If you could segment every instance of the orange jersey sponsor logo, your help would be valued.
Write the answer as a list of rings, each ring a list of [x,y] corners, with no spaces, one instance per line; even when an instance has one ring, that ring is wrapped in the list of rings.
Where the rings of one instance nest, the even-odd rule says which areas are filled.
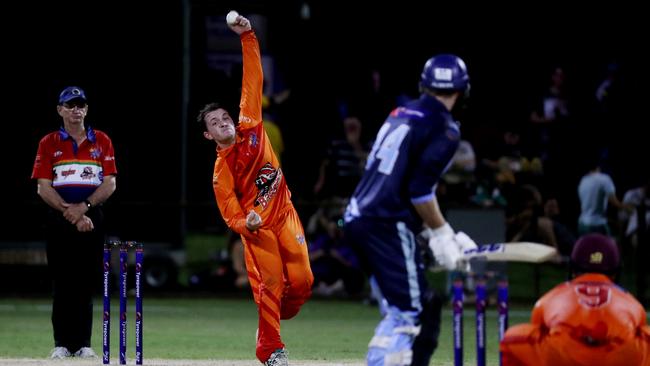
[[[239,120],[242,123],[248,124],[254,122],[254,121],[255,120],[250,117],[244,115],[240,115]]]
[[[264,209],[267,207],[270,201],[275,195],[282,179],[282,173],[281,169],[275,169],[268,161],[258,172],[255,180],[255,184],[258,189],[258,193],[254,203],[255,206],[260,206]]]

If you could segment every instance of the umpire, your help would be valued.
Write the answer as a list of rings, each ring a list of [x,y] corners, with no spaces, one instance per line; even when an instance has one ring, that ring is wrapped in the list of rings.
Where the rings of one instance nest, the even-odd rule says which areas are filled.
[[[64,89],[59,96],[57,111],[63,122],[59,130],[49,133],[40,140],[32,172],[32,179],[37,179],[37,193],[50,208],[47,217],[46,228],[48,265],[53,287],[52,321],[55,347],[50,354],[51,359],[59,359],[74,356],[86,358],[97,358],[95,352],[90,348],[91,342],[93,307],[92,298],[100,277],[104,236],[102,205],[116,190],[116,167],[112,142],[106,134],[85,125],[88,106],[85,92],[79,87],[71,86]]]

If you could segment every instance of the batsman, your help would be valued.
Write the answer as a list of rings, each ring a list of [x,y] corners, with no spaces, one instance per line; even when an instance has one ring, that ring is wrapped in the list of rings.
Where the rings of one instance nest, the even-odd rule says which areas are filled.
[[[435,194],[435,188],[439,179],[448,167],[460,141],[460,126],[452,117],[452,108],[461,106],[469,93],[469,77],[464,61],[455,55],[441,54],[428,60],[421,75],[420,98],[392,111],[379,131],[367,161],[364,175],[357,187],[346,210],[346,236],[359,252],[366,272],[371,275],[382,295],[383,319],[376,328],[367,353],[367,364],[371,366],[398,365],[427,365],[437,345],[440,327],[442,299],[426,285],[425,270],[415,237],[424,227],[429,245],[438,263],[447,269],[455,269],[464,251],[476,248],[475,242],[462,232],[456,233],[446,221],[441,212]]]
[[[245,260],[250,283],[258,309],[259,317],[256,350],[256,356],[264,364],[270,366],[284,366],[288,364],[287,357],[280,335],[280,320],[295,317],[304,302],[310,297],[313,280],[303,228],[293,204],[286,181],[262,124],[262,106],[263,72],[258,41],[249,20],[238,14],[234,21],[227,24],[241,39],[243,59],[243,75],[238,123],[234,121],[226,109],[217,103],[208,104],[199,112],[198,120],[205,128],[203,134],[206,139],[215,141],[217,158],[214,167],[212,184],[220,212],[229,228],[241,235],[245,250]]]

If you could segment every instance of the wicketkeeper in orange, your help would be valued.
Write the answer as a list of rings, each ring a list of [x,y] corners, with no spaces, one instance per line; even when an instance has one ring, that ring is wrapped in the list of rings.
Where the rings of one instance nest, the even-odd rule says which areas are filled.
[[[571,257],[571,271],[573,279],[555,287],[537,302],[533,311],[531,323],[519,324],[508,329],[500,346],[504,366],[619,366],[623,365],[650,366],[648,351],[650,346],[650,329],[647,324],[646,313],[641,304],[632,296],[613,282],[620,268],[620,259],[617,244],[610,238],[601,234],[587,234],[576,242]]]

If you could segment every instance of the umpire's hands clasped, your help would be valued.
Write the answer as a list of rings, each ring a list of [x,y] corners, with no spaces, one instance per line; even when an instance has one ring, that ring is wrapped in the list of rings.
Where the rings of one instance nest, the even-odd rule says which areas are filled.
[[[89,232],[93,230],[94,229],[94,225],[91,219],[87,216],[83,215],[80,220],[78,220],[76,224],[75,224],[78,231],[81,232]]]
[[[70,204],[63,212],[65,219],[69,221],[71,224],[76,225],[78,222],[85,214],[89,209],[85,203],[81,202],[81,203]]]

